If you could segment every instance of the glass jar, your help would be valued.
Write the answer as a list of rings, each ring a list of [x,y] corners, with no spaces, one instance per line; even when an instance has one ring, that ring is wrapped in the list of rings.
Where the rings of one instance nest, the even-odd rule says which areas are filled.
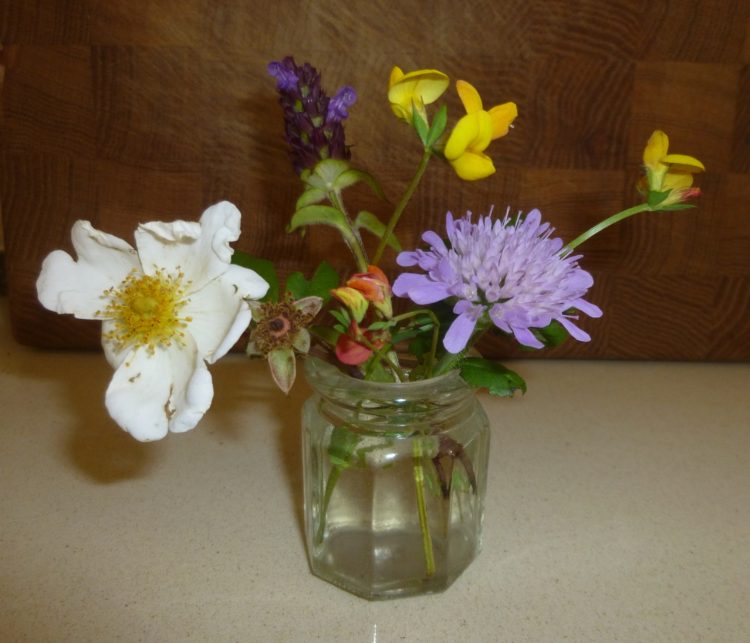
[[[321,360],[309,357],[305,362],[305,374],[315,393],[303,404],[302,419],[306,542],[310,566],[315,575],[355,594],[371,600],[443,591],[456,579],[480,551],[489,443],[488,419],[472,390],[455,371],[429,380],[401,383],[381,383],[354,379]]]

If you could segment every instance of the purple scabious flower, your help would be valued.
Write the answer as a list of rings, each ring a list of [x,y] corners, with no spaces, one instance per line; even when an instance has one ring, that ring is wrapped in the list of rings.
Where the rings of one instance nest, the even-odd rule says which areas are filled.
[[[295,171],[299,174],[306,169],[312,169],[320,160],[331,158],[348,160],[351,153],[345,143],[343,121],[348,115],[348,110],[356,100],[356,92],[351,87],[343,86],[331,100],[321,88],[321,74],[308,63],[298,66],[290,55],[282,60],[269,62],[267,70],[277,80],[277,88],[284,113],[285,133]]]
[[[480,217],[477,223],[471,223],[471,212],[456,221],[449,211],[446,218],[447,245],[434,230],[425,232],[422,237],[431,249],[400,252],[396,262],[403,267],[418,266],[425,274],[403,273],[393,283],[393,291],[397,296],[409,298],[417,304],[426,305],[450,298],[457,300],[452,311],[457,315],[446,333],[442,344],[449,353],[458,353],[466,347],[478,322],[487,315],[493,324],[502,331],[513,335],[520,344],[540,349],[544,346],[531,330],[535,328],[545,328],[555,319],[578,341],[589,341],[591,337],[572,322],[578,317],[570,309],[575,309],[593,317],[601,317],[602,311],[598,307],[582,299],[593,283],[592,276],[578,266],[579,255],[562,252],[563,242],[560,238],[552,238],[553,228],[547,223],[542,222],[539,210],[535,209],[513,222],[506,211],[505,218],[493,220],[491,216]]]

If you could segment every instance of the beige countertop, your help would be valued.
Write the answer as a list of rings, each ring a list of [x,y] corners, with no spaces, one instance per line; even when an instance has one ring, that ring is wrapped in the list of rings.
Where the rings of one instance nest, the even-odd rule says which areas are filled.
[[[216,395],[213,407],[196,430],[152,444],[138,444],[109,421],[101,401],[111,371],[100,354],[38,352],[11,342],[5,299],[0,304],[0,641],[13,641],[555,641],[750,641],[750,365],[559,362],[523,362],[514,364],[529,382],[529,394],[514,401],[482,398],[493,425],[483,553],[444,594],[376,603],[361,600],[313,577],[308,570],[301,531],[301,483],[297,414],[309,389],[303,384],[287,399],[273,389],[264,366],[233,355],[213,367]]]

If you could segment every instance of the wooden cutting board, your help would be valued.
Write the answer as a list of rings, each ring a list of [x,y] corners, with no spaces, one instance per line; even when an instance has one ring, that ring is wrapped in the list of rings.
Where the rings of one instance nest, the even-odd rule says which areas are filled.
[[[605,317],[581,323],[594,337],[588,345],[572,342],[540,356],[714,360],[748,360],[750,353],[750,5],[747,1],[513,0],[462,3],[370,0],[254,2],[193,0],[122,1],[70,0],[9,0],[0,9],[0,37],[5,78],[0,126],[0,194],[5,230],[8,289],[16,338],[23,343],[46,347],[97,347],[98,324],[74,321],[44,311],[36,301],[34,284],[43,256],[57,247],[69,248],[69,228],[77,218],[90,219],[97,227],[129,239],[138,221],[196,217],[210,204],[224,198],[235,202],[245,215],[240,248],[277,262],[283,272],[310,268],[323,258],[346,270],[346,253],[336,236],[316,229],[305,239],[284,232],[300,187],[284,151],[280,111],[266,63],[290,53],[319,67],[329,93],[347,83],[360,93],[346,130],[355,163],[379,176],[392,203],[397,200],[420,155],[412,135],[391,114],[384,96],[390,67],[434,67],[475,84],[488,105],[515,100],[521,113],[511,134],[488,148],[499,171],[484,181],[468,184],[435,161],[407,214],[399,235],[405,247],[414,247],[423,229],[440,228],[446,212],[540,208],[562,236],[569,240],[601,218],[639,201],[634,187],[645,141],[656,127],[669,133],[673,151],[698,156],[709,170],[697,180],[704,191],[695,210],[640,216],[585,243],[582,263],[597,279],[589,299],[604,308]],[[390,206],[356,190],[351,202],[385,216]],[[485,347],[495,355],[519,355],[504,340],[494,339]],[[452,94],[449,118],[457,119],[462,109]]]

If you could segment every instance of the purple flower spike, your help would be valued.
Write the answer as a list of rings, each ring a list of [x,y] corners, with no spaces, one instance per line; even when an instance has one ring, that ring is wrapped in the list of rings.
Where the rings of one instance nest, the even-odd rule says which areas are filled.
[[[349,116],[348,110],[357,101],[357,95],[355,90],[349,86],[343,86],[330,101],[328,105],[326,121],[330,123],[334,123],[341,122]]]
[[[554,231],[547,222],[543,224],[539,210],[534,210],[513,222],[507,213],[503,219],[493,221],[491,216],[480,217],[478,223],[472,223],[470,211],[463,219],[454,220],[451,213],[447,213],[446,228],[449,246],[434,232],[428,231],[422,236],[431,249],[399,253],[397,263],[404,267],[417,266],[425,273],[401,273],[393,284],[393,293],[419,304],[426,304],[448,299],[457,300],[452,311],[457,315],[447,331],[443,343],[449,353],[458,353],[466,347],[477,325],[482,318],[488,319],[502,331],[513,335],[520,344],[535,348],[544,347],[531,330],[545,328],[555,319],[578,341],[590,341],[590,336],[572,323],[578,316],[567,311],[574,309],[593,317],[601,317],[601,309],[582,298],[594,282],[592,276],[578,266],[579,255],[561,254],[562,240],[551,236]]]
[[[351,157],[349,150],[345,143],[342,121],[346,116],[348,108],[356,101],[356,94],[353,89],[345,87],[331,100],[322,89],[320,73],[308,63],[297,65],[292,57],[288,56],[281,61],[274,61],[268,64],[268,71],[277,81],[277,89],[284,113],[285,133],[295,171],[299,174],[306,169],[312,169],[321,160],[330,158],[347,160]]]

